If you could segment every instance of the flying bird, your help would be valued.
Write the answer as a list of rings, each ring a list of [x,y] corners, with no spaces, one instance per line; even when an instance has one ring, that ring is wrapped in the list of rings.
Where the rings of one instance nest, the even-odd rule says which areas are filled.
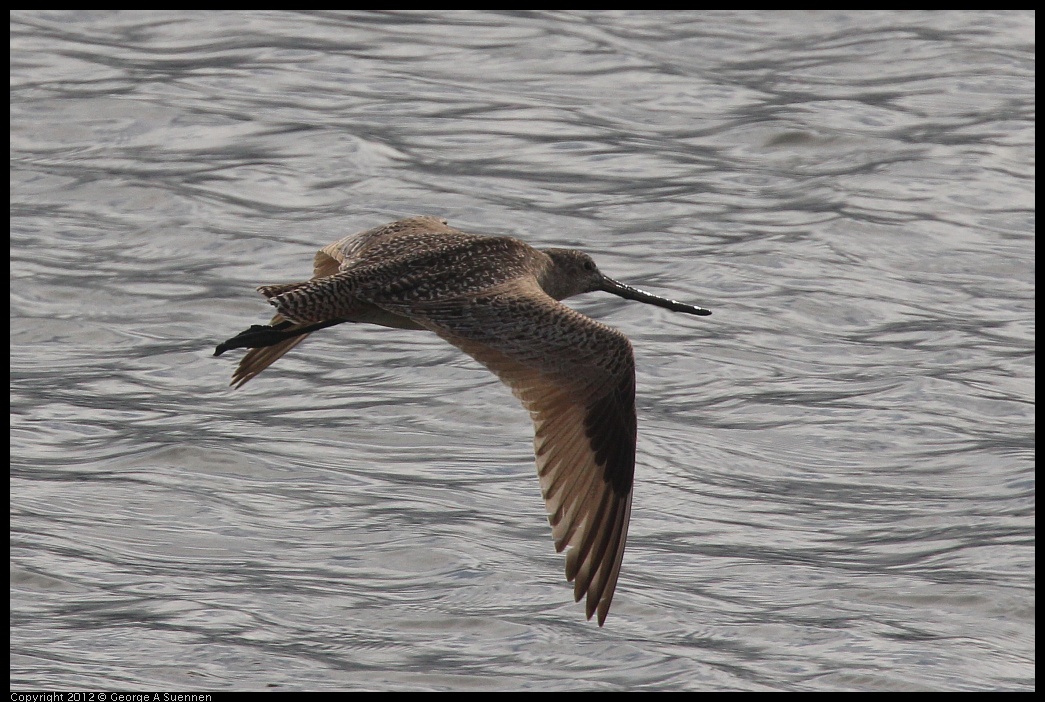
[[[586,596],[586,616],[604,624],[618,580],[630,518],[636,444],[635,369],[632,347],[625,335],[562,304],[559,300],[595,290],[693,315],[710,315],[710,310],[646,293],[602,274],[588,255],[573,249],[536,249],[515,238],[474,235],[452,228],[441,218],[422,216],[398,221],[343,238],[317,252],[311,280],[258,287],[277,312],[268,325],[254,325],[216,347],[215,357],[236,348],[250,348],[233,374],[231,385],[241,387],[317,330],[348,322],[362,322],[403,329],[429,330],[474,358],[498,376],[529,411],[534,424],[537,470],[557,552],[566,551],[566,578],[574,583],[575,601]]]

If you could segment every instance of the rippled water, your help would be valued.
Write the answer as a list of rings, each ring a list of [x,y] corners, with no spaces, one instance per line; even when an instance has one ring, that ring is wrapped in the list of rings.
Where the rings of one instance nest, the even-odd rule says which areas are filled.
[[[11,21],[11,678],[14,689],[519,689],[1028,690],[1034,688],[1034,18],[1027,13],[205,13],[12,12]],[[236,359],[209,357],[215,343],[270,314],[253,286],[308,276],[314,249],[348,233],[419,212],[441,215],[468,231],[516,235],[538,246],[581,246],[613,277],[715,310],[699,319],[593,294],[570,300],[573,306],[628,333],[637,351],[640,437],[632,531],[614,607],[604,629],[586,621],[563,578],[535,480],[528,417],[492,375],[430,334],[359,326],[323,331],[240,392],[226,389]]]

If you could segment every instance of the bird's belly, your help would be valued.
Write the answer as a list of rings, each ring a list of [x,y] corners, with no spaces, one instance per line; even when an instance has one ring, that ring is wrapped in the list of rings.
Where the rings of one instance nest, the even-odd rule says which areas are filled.
[[[408,317],[393,313],[371,304],[365,304],[355,308],[347,319],[352,322],[373,324],[393,328],[402,329],[421,330],[425,328]]]

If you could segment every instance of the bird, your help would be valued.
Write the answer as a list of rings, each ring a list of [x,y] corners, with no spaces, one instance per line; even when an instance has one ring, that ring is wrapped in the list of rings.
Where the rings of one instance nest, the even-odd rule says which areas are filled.
[[[577,250],[558,248],[537,249],[514,237],[474,235],[451,227],[445,219],[427,215],[404,219],[351,235],[322,248],[315,256],[313,277],[306,281],[257,287],[277,312],[268,325],[256,324],[215,347],[215,357],[237,348],[248,348],[229,383],[239,389],[314,332],[347,322],[366,323],[401,329],[431,331],[482,364],[500,378],[528,410],[534,425],[534,450],[540,486],[557,552],[565,552],[567,581],[573,583],[575,601],[585,598],[585,617],[604,625],[619,578],[631,513],[637,434],[634,352],[626,335],[561,303],[562,299],[597,290],[682,313],[707,316],[711,310],[651,294],[604,276],[589,255]]]

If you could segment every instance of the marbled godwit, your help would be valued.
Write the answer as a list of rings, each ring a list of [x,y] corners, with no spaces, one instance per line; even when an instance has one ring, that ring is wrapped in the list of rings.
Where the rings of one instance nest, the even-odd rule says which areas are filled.
[[[599,626],[604,624],[618,579],[630,516],[636,442],[634,354],[626,335],[560,304],[559,300],[596,289],[680,312],[709,316],[706,309],[651,295],[604,276],[586,253],[563,249],[538,250],[514,238],[471,235],[449,227],[445,220],[424,216],[391,223],[337,241],[316,253],[312,280],[257,288],[278,311],[269,325],[255,325],[216,347],[215,356],[236,348],[250,348],[233,375],[232,384],[239,388],[303,340],[310,332],[345,322],[364,322],[397,328],[430,330],[482,363],[508,385],[530,413],[535,426],[536,464],[557,551],[566,551],[566,577],[573,582],[576,601],[586,595],[586,618],[597,612]]]

